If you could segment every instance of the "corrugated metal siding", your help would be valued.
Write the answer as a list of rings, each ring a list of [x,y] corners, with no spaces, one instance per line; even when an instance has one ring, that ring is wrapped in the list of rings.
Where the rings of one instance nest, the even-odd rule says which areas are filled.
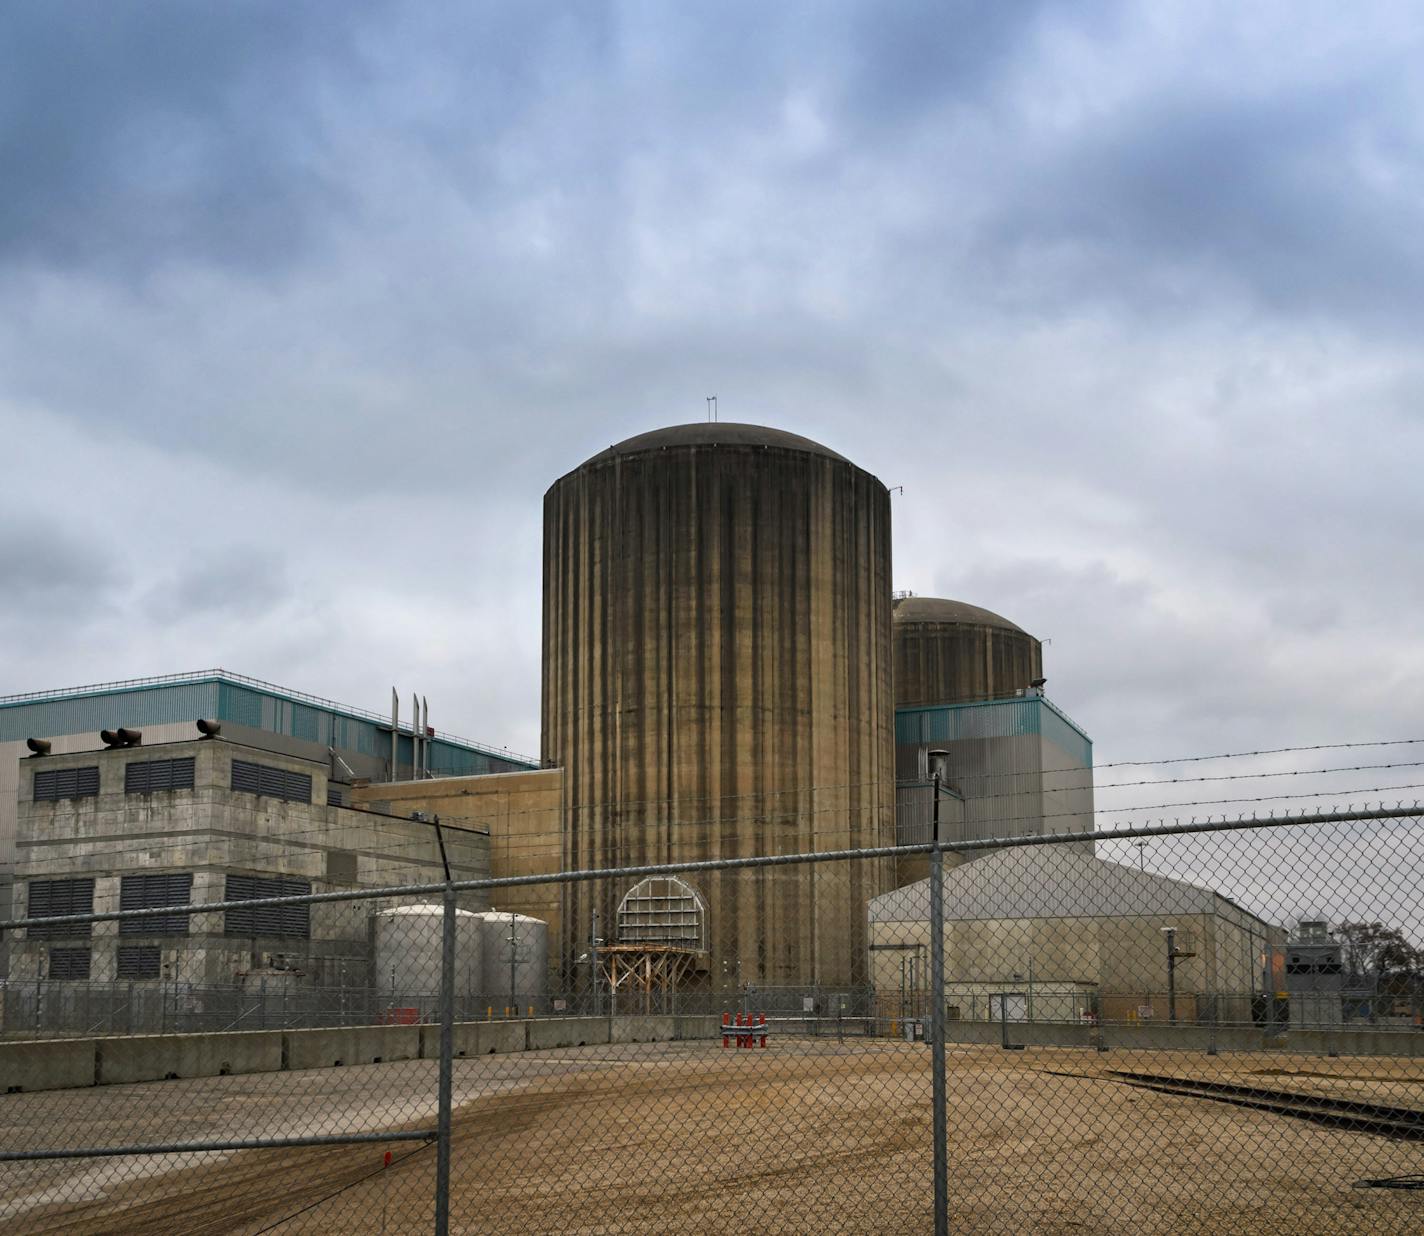
[[[134,728],[216,715],[218,710],[218,683],[208,682],[109,691],[54,700],[32,701],[0,706],[0,741],[22,741],[27,737],[79,733],[123,726]]]
[[[205,717],[334,747],[341,751],[381,758],[389,754],[389,733],[372,720],[329,710],[222,679],[113,688],[52,699],[20,700],[0,705],[0,742],[22,742],[26,737],[76,734],[123,726],[138,728],[191,721]],[[470,749],[447,739],[432,742],[431,771],[456,776],[536,768],[533,762]],[[400,761],[409,767],[412,744],[408,735],[400,739]]]
[[[1043,697],[1024,697],[1005,700],[954,705],[897,709],[895,718],[896,742],[899,746],[980,738],[1002,738],[1040,734],[1059,747],[1076,762],[1090,767],[1092,760],[1092,741]]]
[[[256,692],[227,683],[218,683],[218,716],[222,720],[255,728],[270,728],[264,726],[263,708],[264,698]]]

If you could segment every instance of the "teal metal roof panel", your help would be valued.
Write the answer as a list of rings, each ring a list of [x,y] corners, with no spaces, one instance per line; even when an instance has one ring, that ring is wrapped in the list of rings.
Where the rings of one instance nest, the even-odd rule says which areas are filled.
[[[902,708],[895,710],[896,745],[913,745],[981,738],[1003,738],[1028,735],[1038,735],[1053,743],[1084,767],[1092,767],[1092,743],[1090,738],[1062,712],[1042,696],[1025,696],[999,700],[960,704]]]
[[[132,688],[117,686],[107,690],[83,691],[71,697],[7,700],[0,700],[0,741],[18,741],[28,737],[93,732],[120,726],[139,727],[219,715],[218,684],[210,681]]]
[[[389,719],[377,713],[299,693],[220,669],[0,698],[0,741],[19,741],[27,737],[79,733],[120,726],[138,727],[210,718],[372,756],[387,755],[390,743]],[[460,775],[539,768],[538,760],[442,733],[431,742],[431,771]],[[409,764],[411,741],[408,733],[401,740],[401,759]]]

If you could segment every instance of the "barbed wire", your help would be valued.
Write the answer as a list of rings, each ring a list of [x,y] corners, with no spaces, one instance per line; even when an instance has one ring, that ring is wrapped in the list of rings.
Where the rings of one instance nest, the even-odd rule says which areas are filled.
[[[791,812],[725,816],[674,822],[683,843],[695,842],[694,830],[709,830],[728,824],[785,827],[846,810],[841,803]],[[388,849],[376,853],[347,846],[322,846],[307,842],[319,855],[336,848],[383,861],[362,868],[363,880],[383,872],[398,872],[407,867],[439,867],[439,852],[433,829],[427,838],[412,838],[401,844],[403,849],[419,849],[420,853],[404,859],[392,855]],[[529,858],[567,850],[557,808],[540,810],[551,820],[550,840],[516,844],[508,834],[490,839],[490,856]],[[1233,803],[1250,803],[1323,798],[1320,792],[1309,793],[1216,799],[1197,799],[1100,809],[1103,814],[1188,808]],[[247,843],[278,851],[277,857],[291,857],[281,852],[299,838],[322,837],[351,826],[349,822],[317,824],[310,828],[253,837]],[[1053,811],[945,822],[950,827],[976,823],[998,826],[1036,821],[1084,817],[1094,813],[1079,810]],[[155,846],[152,842],[106,851],[85,850],[85,859],[126,857],[134,853],[153,854],[164,851],[189,849],[191,838]],[[785,841],[832,838],[844,844],[845,829],[798,829]],[[1324,793],[1340,795],[1387,793],[1399,789],[1424,788],[1424,783],[1408,783],[1398,786],[1353,787]],[[888,817],[880,827],[893,835],[894,809],[886,805],[877,809]],[[18,876],[22,867],[44,862],[46,871],[53,870],[50,859],[15,864]],[[375,821],[406,822],[400,817],[374,815]],[[963,801],[974,802],[1019,795],[996,795]],[[470,860],[454,859],[455,864],[469,869]],[[322,879],[322,873],[314,871],[309,878]],[[32,870],[23,878],[37,878]],[[408,821],[433,825],[433,821]]]

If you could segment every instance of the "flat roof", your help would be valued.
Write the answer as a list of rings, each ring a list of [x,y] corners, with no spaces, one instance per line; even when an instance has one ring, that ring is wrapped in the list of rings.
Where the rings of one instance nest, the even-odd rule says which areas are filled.
[[[218,667],[209,669],[0,696],[0,709],[13,709],[35,704],[83,699],[92,697],[212,683],[226,683],[247,688],[287,702],[300,704],[351,719],[365,721],[390,731],[391,717],[373,711],[287,688]],[[437,729],[434,736],[442,742],[474,752],[507,760],[527,763],[537,768],[540,762],[533,757],[490,744],[478,742]]]

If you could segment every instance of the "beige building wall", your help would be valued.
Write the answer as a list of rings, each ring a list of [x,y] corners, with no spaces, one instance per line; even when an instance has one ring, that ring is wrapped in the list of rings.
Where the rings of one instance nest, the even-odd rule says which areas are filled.
[[[563,773],[558,768],[534,771],[365,785],[351,788],[351,805],[405,817],[417,812],[463,827],[489,832],[490,876],[497,878],[554,873],[565,869],[560,825],[563,800]],[[547,922],[552,940],[558,940],[561,923],[561,887],[553,883],[492,890],[488,900],[492,908],[526,915]],[[557,964],[556,949],[550,963]]]
[[[1053,1009],[1082,1006],[1045,999],[1049,993],[1095,994],[1101,1017],[1111,1021],[1168,1019],[1166,928],[1176,929],[1176,950],[1196,954],[1178,959],[1176,970],[1179,1020],[1194,1020],[1199,1001],[1215,995],[1221,1021],[1249,1021],[1251,994],[1261,992],[1259,965],[1262,934],[1214,914],[947,920],[945,927],[945,979],[948,1004],[959,1004],[961,1018],[990,1018],[993,993],[1026,993],[1032,985],[1041,998],[1034,1015],[1042,1020],[1060,1020]],[[871,923],[871,968],[877,995],[888,1000],[906,989],[902,959],[916,957],[916,987],[928,989],[929,924],[923,920],[881,920]]]
[[[430,825],[326,804],[327,776],[323,765],[218,739],[155,744],[120,750],[92,750],[21,761],[19,768],[17,870],[14,913],[25,915],[30,880],[94,878],[94,912],[116,911],[124,875],[167,871],[192,873],[194,904],[223,900],[228,874],[281,875],[309,879],[313,892],[437,882],[443,877],[439,848]],[[364,984],[370,916],[386,902],[340,901],[311,906],[310,936],[298,939],[223,937],[223,914],[192,914],[187,936],[155,938],[173,974],[190,983],[227,983],[263,968],[263,953],[292,953],[307,982],[328,987]],[[234,758],[307,775],[313,781],[310,801],[291,801],[229,789]],[[194,789],[126,793],[125,772],[128,763],[191,757],[195,760]],[[454,820],[444,840],[456,879],[480,879],[489,874],[489,837],[477,828]],[[90,797],[36,802],[32,791],[37,771],[97,765],[100,792]],[[92,927],[91,982],[113,980],[119,925],[111,920]],[[11,961],[13,978],[28,979],[39,973],[51,948],[69,944],[15,934]],[[480,911],[489,905],[484,892],[462,894],[461,908]],[[147,944],[147,937],[133,935],[124,942]]]

